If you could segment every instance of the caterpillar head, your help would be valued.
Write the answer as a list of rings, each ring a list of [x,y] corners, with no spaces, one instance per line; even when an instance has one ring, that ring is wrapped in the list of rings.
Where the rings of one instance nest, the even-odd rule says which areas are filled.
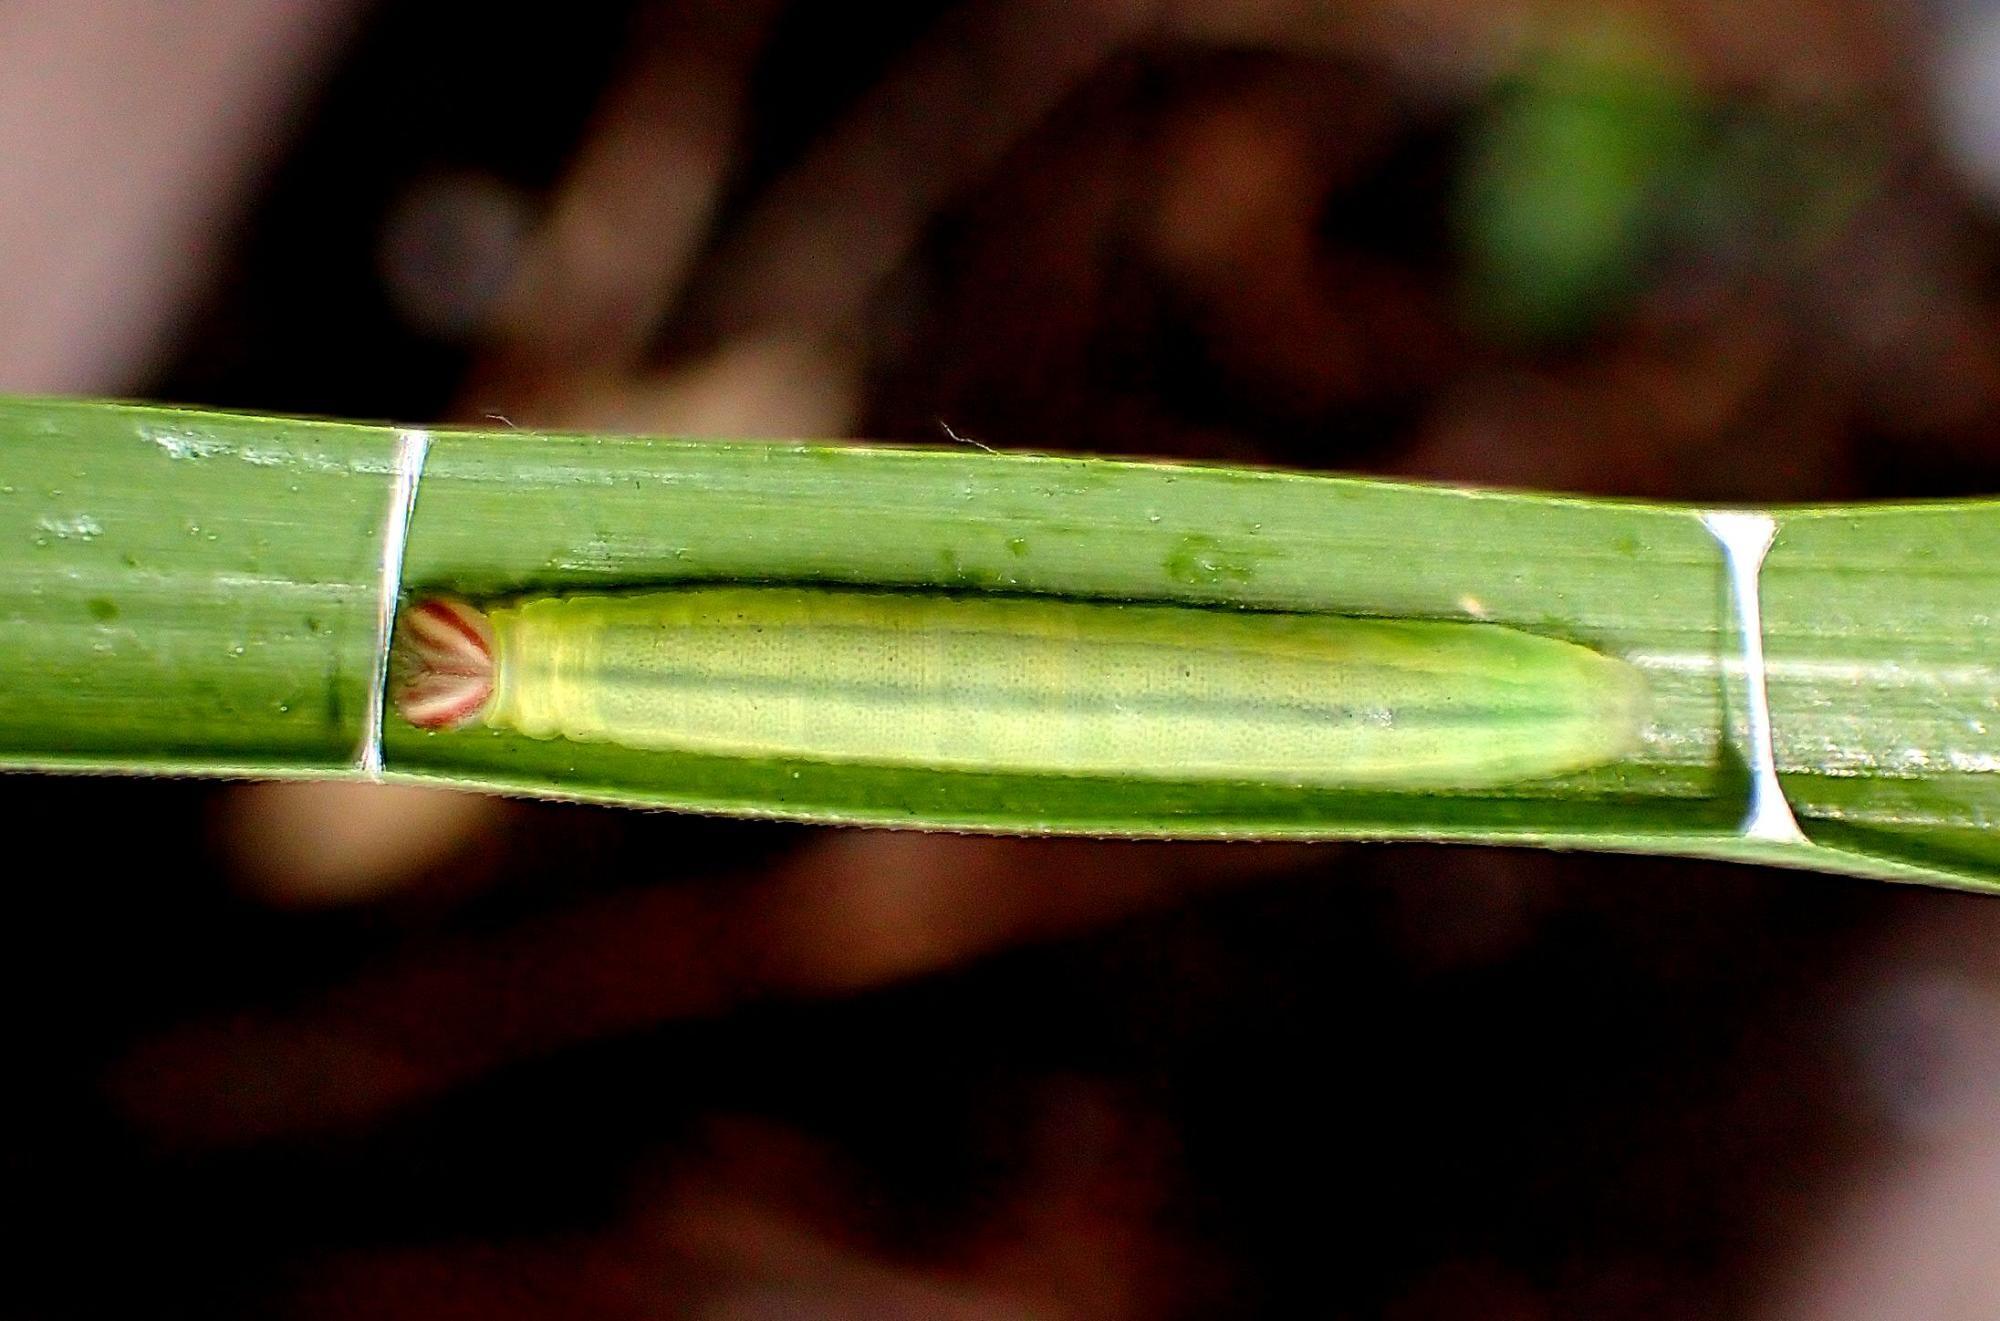
[[[397,710],[410,724],[427,729],[457,728],[477,719],[493,694],[495,666],[493,630],[485,614],[461,600],[431,596],[402,611],[392,658],[392,695]]]

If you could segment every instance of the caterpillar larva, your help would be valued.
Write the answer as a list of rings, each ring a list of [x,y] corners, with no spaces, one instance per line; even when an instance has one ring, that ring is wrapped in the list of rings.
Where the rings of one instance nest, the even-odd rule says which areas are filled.
[[[1181,607],[775,587],[704,587],[631,594],[546,598],[485,610],[435,597],[404,611],[396,670],[395,703],[410,723],[431,729],[477,723],[525,735],[714,754],[1012,772],[1414,788],[1479,788],[1614,762],[1634,748],[1646,716],[1646,684],[1632,666],[1579,646],[1490,624],[1378,620]]]

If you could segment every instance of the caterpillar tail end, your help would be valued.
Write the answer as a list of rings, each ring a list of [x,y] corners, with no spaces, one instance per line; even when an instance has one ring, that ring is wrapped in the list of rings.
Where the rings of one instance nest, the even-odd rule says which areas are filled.
[[[392,699],[399,714],[412,725],[425,729],[455,729],[478,720],[494,691],[495,651],[493,629],[485,614],[466,602],[444,597],[424,598],[402,612],[392,657]]]

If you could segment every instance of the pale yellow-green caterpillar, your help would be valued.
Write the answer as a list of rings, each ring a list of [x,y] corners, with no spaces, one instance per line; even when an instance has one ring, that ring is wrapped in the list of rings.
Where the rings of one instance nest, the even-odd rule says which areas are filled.
[[[1191,607],[783,587],[703,587],[637,593],[536,599],[482,611],[460,601],[432,597],[403,612],[394,700],[406,720],[429,729],[477,723],[530,736],[739,757],[804,759],[960,770],[1420,789],[1486,787],[1608,764],[1634,749],[1647,715],[1646,685],[1634,667],[1583,647],[1494,625],[1230,611]]]

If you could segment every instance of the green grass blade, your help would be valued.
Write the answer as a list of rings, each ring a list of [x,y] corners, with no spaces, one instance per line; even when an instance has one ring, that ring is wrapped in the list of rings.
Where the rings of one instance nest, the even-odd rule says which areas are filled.
[[[234,769],[278,773],[330,770],[349,764],[361,733],[375,654],[380,539],[394,435],[377,428],[83,404],[0,401],[0,756],[15,765],[167,772]]]
[[[1497,621],[1634,659],[1654,689],[1654,720],[1642,750],[1616,767],[1480,793],[1361,793],[1320,788],[1003,775],[707,757],[518,738],[485,729],[426,734],[389,717],[380,749],[389,777],[635,804],[935,827],[1187,837],[1429,838],[1740,857],[1895,878],[1981,886],[2000,873],[1986,815],[2000,806],[1999,678],[1980,653],[1995,594],[2000,515],[1987,503],[1783,512],[1763,588],[1778,771],[1812,845],[1745,840],[1744,679],[1724,559],[1693,509],[1270,472],[977,452],[448,432],[434,437],[408,533],[403,585],[480,597],[702,582],[809,582]],[[358,776],[369,727],[386,525],[395,499],[394,429],[83,402],[13,400],[0,414],[0,766],[147,772]]]

